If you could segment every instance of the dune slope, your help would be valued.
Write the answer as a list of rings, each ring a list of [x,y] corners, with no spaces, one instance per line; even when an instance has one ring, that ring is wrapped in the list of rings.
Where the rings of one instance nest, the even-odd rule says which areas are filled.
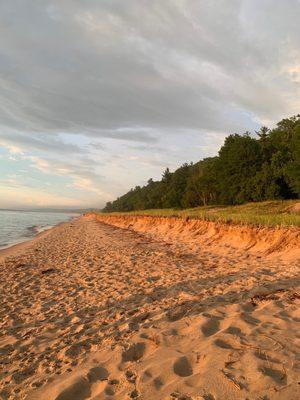
[[[170,218],[153,216],[131,216],[133,215],[120,216],[112,214],[96,214],[96,219],[108,224],[142,233],[146,233],[162,240],[184,243],[197,252],[203,247],[207,248],[216,253],[226,253],[228,249],[242,250],[257,255],[263,256],[280,257],[286,259],[300,259],[300,229],[297,227],[279,227],[275,228],[267,227],[258,227],[247,225],[240,225],[217,222],[206,221],[199,219]]]

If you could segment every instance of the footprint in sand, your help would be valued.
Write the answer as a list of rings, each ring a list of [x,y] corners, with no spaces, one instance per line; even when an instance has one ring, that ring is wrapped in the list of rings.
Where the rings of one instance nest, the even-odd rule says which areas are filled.
[[[132,345],[126,350],[122,353],[122,360],[123,362],[127,362],[131,361],[132,362],[137,361],[141,359],[145,353],[146,349],[146,344],[143,342],[137,342]]]
[[[146,370],[145,370],[141,378],[141,379],[142,382],[146,382],[150,380],[151,378],[152,380],[153,375],[151,371],[148,369]]]
[[[281,385],[286,385],[287,383],[287,377],[286,373],[282,370],[279,370],[271,368],[262,367],[260,370],[261,370],[262,374],[271,378],[278,384]]]
[[[104,391],[106,395],[110,396],[114,396],[116,391],[115,392],[115,388],[113,386],[107,385]]]
[[[219,318],[213,317],[207,321],[201,326],[201,330],[205,337],[208,337],[213,335],[219,331],[220,329],[220,325]]]
[[[187,357],[183,356],[176,360],[173,366],[173,371],[174,369],[175,374],[181,377],[185,377],[189,376],[193,374],[193,370],[192,366]]]
[[[241,330],[240,328],[232,326],[230,326],[226,329],[225,333],[226,333],[237,336],[244,336],[244,334]]]
[[[260,360],[267,361],[268,363],[270,362],[280,364],[281,362],[280,360],[269,355],[264,351],[258,350],[257,350],[253,353],[254,355],[254,356]]]
[[[172,309],[167,311],[166,315],[169,321],[173,322],[179,320],[184,317],[187,311],[187,308],[183,306],[177,306]]]
[[[156,377],[153,381],[154,386],[156,390],[160,390],[164,384],[164,383],[161,377]]]
[[[107,380],[109,375],[108,371],[103,367],[102,366],[98,366],[90,369],[87,375],[87,378],[90,383],[93,383],[100,380],[100,381]]]
[[[77,380],[70,386],[61,392],[55,399],[56,400],[83,400],[89,398],[91,395],[91,390],[90,385],[87,379],[82,377]]]
[[[225,341],[220,339],[216,339],[214,342],[215,345],[223,349],[233,349],[232,345],[229,343]]]
[[[247,324],[256,326],[256,325],[260,324],[261,321],[258,319],[247,313],[241,313],[241,315],[240,315],[242,320],[247,323]]]

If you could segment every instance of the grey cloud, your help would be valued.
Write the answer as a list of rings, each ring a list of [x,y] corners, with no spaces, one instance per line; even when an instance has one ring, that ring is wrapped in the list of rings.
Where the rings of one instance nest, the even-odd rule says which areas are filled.
[[[282,118],[300,112],[300,2],[296,0],[275,1],[271,0],[136,0],[40,0],[10,0],[0,2],[0,141],[24,148],[29,155],[34,154],[56,162],[57,169],[78,178],[89,179],[96,185],[105,181],[99,172],[99,167],[103,168],[103,173],[120,191],[118,183],[134,182],[138,172],[123,168],[118,165],[128,166],[125,153],[131,150],[142,164],[157,165],[156,174],[164,163],[173,165],[216,153],[225,134],[257,129],[260,124],[270,124]],[[77,134],[72,144],[64,143],[63,134]],[[63,161],[64,154],[68,155],[69,160]]]
[[[18,146],[27,151],[35,151],[37,150],[45,152],[50,152],[61,154],[81,154],[88,153],[86,149],[70,143],[65,143],[57,138],[58,137],[42,134],[36,134],[28,135],[17,132],[9,132],[5,131],[0,133],[0,143],[18,147]]]
[[[100,129],[96,130],[90,130],[84,133],[90,136],[94,136],[98,138],[119,140],[124,141],[134,142],[153,143],[158,141],[158,138],[151,132],[151,128],[149,131],[142,129],[135,129],[125,128],[127,129],[103,130]]]
[[[89,146],[90,150],[94,150],[99,151],[97,150],[104,151],[105,151],[106,147],[101,143],[97,142],[91,142],[88,144],[88,148]]]
[[[24,2],[13,0],[0,5],[1,25],[1,119],[7,124],[20,129],[26,123],[28,130],[47,131],[68,131],[128,140],[142,140],[142,133],[133,137],[117,129],[134,127],[181,128],[220,130],[241,129],[238,113],[244,111],[263,117],[273,118],[280,112],[289,113],[289,105],[284,97],[277,95],[284,89],[293,94],[296,90],[280,72],[283,60],[292,61],[291,49],[299,55],[299,28],[300,6],[298,1],[273,2],[268,0],[258,1],[249,0],[219,1],[133,1],[129,3],[121,1],[46,1],[38,2],[31,0]]]
[[[126,145],[125,148],[134,150],[144,152],[165,152],[165,149],[161,147],[157,146],[149,145]]]

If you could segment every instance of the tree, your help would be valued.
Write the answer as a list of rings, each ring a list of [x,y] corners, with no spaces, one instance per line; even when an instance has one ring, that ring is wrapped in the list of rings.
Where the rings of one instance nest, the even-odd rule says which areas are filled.
[[[253,137],[247,132],[243,135],[234,134],[227,137],[217,157],[205,159],[195,164],[184,164],[173,173],[166,167],[159,182],[150,178],[144,187],[137,186],[112,202],[108,202],[104,210],[105,212],[139,210],[153,208],[169,208],[196,207],[200,205],[215,204],[238,204],[250,201],[259,201],[271,199],[284,199],[300,197],[300,115],[281,120],[273,130],[263,126],[257,133],[257,138]]]
[[[219,199],[222,204],[239,204],[247,201],[251,201],[253,197],[251,183],[250,185],[251,180],[255,175],[257,171],[262,165],[262,157],[261,148],[257,140],[253,138],[247,133],[243,135],[234,134],[227,137],[224,144],[219,152],[219,156],[216,163],[217,185],[219,193]]]
[[[286,172],[288,176],[289,180],[289,181],[294,192],[299,198],[300,196],[300,123],[298,120],[298,123],[295,128],[295,133],[291,141],[290,148],[291,148],[292,156],[292,160],[287,166]]]

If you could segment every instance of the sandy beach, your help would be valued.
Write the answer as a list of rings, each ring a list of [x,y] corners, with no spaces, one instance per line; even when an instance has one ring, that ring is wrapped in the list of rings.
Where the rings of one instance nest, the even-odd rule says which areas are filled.
[[[190,243],[179,231],[175,239],[152,232],[138,232],[104,223],[91,216],[86,216],[58,226],[41,234],[33,240],[0,252],[1,318],[0,355],[0,398],[4,400],[81,400],[88,399],[203,400],[295,400],[300,397],[299,370],[299,249],[293,241],[288,255],[283,252],[273,255],[269,248],[265,256],[254,245],[247,248],[240,246],[233,247],[220,237],[220,247],[216,241],[206,246],[204,240],[197,247],[197,238]]]

